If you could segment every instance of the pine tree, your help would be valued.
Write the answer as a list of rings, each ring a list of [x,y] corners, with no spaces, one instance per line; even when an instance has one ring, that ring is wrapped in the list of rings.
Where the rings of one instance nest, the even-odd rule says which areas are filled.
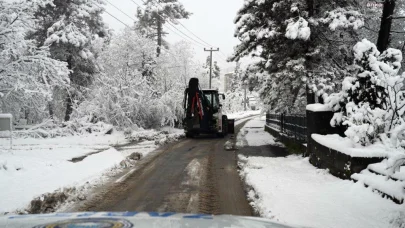
[[[231,60],[238,60],[246,56],[256,57],[256,73],[261,85],[260,94],[265,103],[276,111],[285,111],[296,112],[305,110],[305,93],[306,85],[310,84],[313,90],[323,90],[333,88],[333,83],[337,77],[343,79],[345,68],[351,60],[349,50],[355,41],[356,34],[351,28],[357,29],[363,25],[362,15],[355,11],[346,10],[342,8],[355,3],[352,1],[337,2],[333,1],[316,1],[310,0],[304,1],[292,0],[288,1],[276,0],[265,0],[263,1],[250,1],[246,2],[236,17],[235,22],[237,26],[235,36],[242,42],[235,48],[235,52]],[[335,32],[337,28],[343,28],[343,31]]]
[[[212,66],[212,78],[216,78],[220,79],[221,70],[219,66],[218,67],[218,63],[217,61],[213,61]],[[206,63],[204,67],[205,69],[206,67],[208,74],[211,66],[211,60],[209,55],[206,60]]]
[[[92,42],[99,38],[106,37],[108,33],[107,29],[102,19],[102,14],[104,10],[102,6],[104,4],[103,0],[50,0],[46,3],[41,3],[37,5],[37,1],[30,0],[28,1],[36,5],[36,11],[35,16],[38,21],[36,32],[31,34],[30,37],[36,39],[39,45],[46,45],[50,46],[51,56],[55,59],[67,62],[68,67],[71,71],[70,75],[70,79],[73,89],[67,92],[66,103],[65,121],[68,121],[73,110],[73,106],[75,102],[83,97],[87,89],[91,84],[93,80],[93,75],[98,71],[97,66],[92,48]]]
[[[145,35],[150,38],[156,39],[158,47],[157,50],[157,56],[159,56],[161,51],[161,46],[163,46],[165,42],[163,38],[166,34],[163,29],[163,25],[170,21],[176,24],[176,19],[187,19],[192,14],[185,10],[184,6],[177,0],[147,0],[145,3],[145,10],[138,8],[137,16],[139,21],[136,25],[137,29],[141,31]]]

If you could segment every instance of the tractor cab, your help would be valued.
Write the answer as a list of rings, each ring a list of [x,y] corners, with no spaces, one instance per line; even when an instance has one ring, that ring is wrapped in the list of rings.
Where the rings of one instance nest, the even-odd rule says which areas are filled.
[[[218,112],[222,106],[220,99],[225,99],[225,95],[218,92],[218,90],[209,89],[205,89],[201,91],[203,93],[207,103],[208,107],[212,110],[213,114],[218,113]]]

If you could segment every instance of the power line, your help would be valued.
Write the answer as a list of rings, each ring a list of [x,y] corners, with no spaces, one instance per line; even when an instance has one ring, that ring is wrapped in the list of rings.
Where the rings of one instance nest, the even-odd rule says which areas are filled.
[[[136,19],[135,19],[131,16],[130,16],[126,13],[120,9],[120,8],[113,4],[108,0],[105,1],[108,3],[123,14],[125,15],[132,20],[136,21]]]
[[[125,23],[110,13],[109,13],[107,10],[103,11],[115,19],[119,22],[126,26],[126,27],[131,28],[130,26],[129,26]]]
[[[200,45],[203,47],[206,45],[202,43],[198,41],[197,41],[193,38],[189,36],[170,23],[170,22],[165,20],[161,14],[157,13],[158,16],[168,24],[182,34],[187,37],[191,40]],[[130,0],[134,3],[143,9],[145,9],[145,8],[141,6],[133,0]],[[147,4],[144,0],[140,0],[146,5]],[[164,27],[168,29],[168,27],[163,24]]]
[[[190,30],[179,21],[176,19],[174,19],[175,22],[179,24],[185,29],[193,35],[198,39],[200,40],[207,45],[212,47],[214,46],[208,43],[202,39],[197,35]],[[152,1],[156,3],[164,10],[162,11],[165,11],[168,15],[169,13],[167,11],[158,1],[154,0]]]
[[[125,23],[117,17],[112,14],[106,10],[103,11],[119,22],[128,28],[132,28],[130,26]],[[189,43],[203,48],[204,46],[199,45],[191,42],[176,32],[171,29],[167,27],[165,28],[169,29],[172,32],[179,36],[180,37],[184,39]],[[128,17],[135,22],[137,20],[131,17],[125,13],[120,9],[112,4],[107,0],[106,0],[108,3],[124,14]],[[176,59],[177,59],[175,55],[169,51],[166,52],[171,55]],[[143,7],[139,5],[139,4],[132,0],[130,0],[140,7],[143,8]],[[140,39],[141,37],[140,35],[136,33],[136,34]],[[100,5],[97,6],[101,7]]]
[[[174,19],[174,23],[175,22],[179,24],[185,29],[198,39],[200,40],[207,45],[211,47],[215,47],[214,46],[205,41],[197,35],[194,33],[183,24],[179,21],[176,19]],[[158,4],[163,11],[166,12],[167,15],[169,15],[169,13],[158,1],[154,0],[151,0],[155,3]],[[218,56],[226,62],[228,62],[228,58],[226,54],[225,54],[221,50],[219,51],[223,56],[224,57]],[[140,0],[143,2],[146,4],[144,0]]]
[[[119,8],[115,6],[107,0],[106,0],[108,3],[124,14],[135,22],[137,21],[137,20],[125,13],[120,9]],[[167,27],[166,28],[168,29],[172,32],[184,39],[186,39],[171,29]],[[143,7],[139,4],[133,0],[131,0],[132,2],[141,8],[145,9],[143,8],[145,7]]]

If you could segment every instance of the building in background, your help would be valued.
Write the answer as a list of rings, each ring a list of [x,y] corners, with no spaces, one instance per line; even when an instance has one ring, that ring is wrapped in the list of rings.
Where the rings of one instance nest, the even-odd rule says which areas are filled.
[[[224,75],[224,92],[228,92],[231,88],[232,81],[234,77],[235,73],[233,72],[231,72]]]

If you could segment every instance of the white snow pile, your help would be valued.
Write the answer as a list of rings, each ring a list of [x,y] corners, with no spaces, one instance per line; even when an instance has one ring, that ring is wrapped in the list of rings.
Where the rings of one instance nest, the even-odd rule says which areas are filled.
[[[390,177],[395,179],[404,181],[405,183],[405,167],[400,167],[398,171],[394,173],[392,171],[391,173],[389,169],[386,168],[392,166],[392,164],[387,160],[382,161],[384,162],[369,165],[368,168],[369,169],[377,173],[382,174],[386,176],[390,176]]]
[[[351,178],[358,181],[358,182],[370,187],[371,188],[379,191],[402,202],[405,198],[405,183],[401,181],[397,181],[392,179],[387,178],[387,177],[382,175],[376,174],[367,169],[362,171],[360,172],[362,173],[357,173],[352,175]],[[399,174],[403,175],[405,173],[403,172]]]
[[[87,182],[93,182],[98,180],[103,173],[117,166],[124,158],[123,154],[108,145],[126,143],[123,133],[115,133],[117,134],[100,136],[96,135],[64,137],[45,139],[39,139],[31,138],[14,140],[13,150],[0,149],[0,187],[0,197],[2,201],[0,208],[0,214],[8,212],[13,212],[17,210],[24,211],[28,206],[31,200],[45,193],[50,193],[62,188],[69,187],[75,187],[83,185]],[[0,139],[0,146],[3,148],[8,146],[8,139]]]
[[[132,141],[154,141],[156,144],[161,145],[175,141],[185,137],[184,129],[164,128],[160,130],[153,130],[155,129],[148,130],[140,129],[136,131],[132,132],[128,139]]]
[[[93,123],[82,118],[83,119],[77,119],[67,122],[59,123],[51,119],[45,120],[41,124],[29,126],[19,126],[27,129],[23,130],[17,130],[13,132],[14,137],[21,138],[51,138],[68,136],[81,135],[95,133],[99,133],[104,134],[109,133],[113,130],[113,126],[109,124],[102,122]]]
[[[241,168],[241,175],[251,189],[248,194],[252,207],[262,216],[276,221],[304,227],[322,228],[326,227],[333,228],[349,227],[360,228],[403,227],[405,221],[401,212],[405,211],[405,205],[399,205],[384,199],[362,184],[336,178],[324,170],[317,169],[310,164],[307,157],[291,156],[284,158],[250,157],[239,156]]]

